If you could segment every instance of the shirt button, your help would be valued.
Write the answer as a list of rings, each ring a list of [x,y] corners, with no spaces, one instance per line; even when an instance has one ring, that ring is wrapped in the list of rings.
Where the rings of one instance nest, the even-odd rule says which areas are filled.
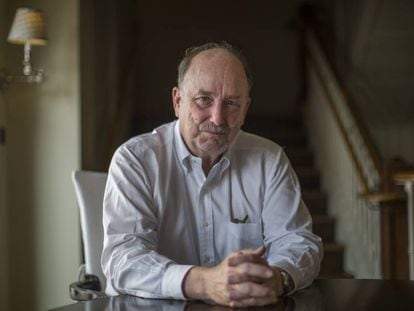
[[[203,225],[203,227],[207,228],[209,225],[209,223],[208,222],[204,222]]]
[[[205,256],[204,259],[204,263],[209,263],[210,259],[210,257],[209,256]]]

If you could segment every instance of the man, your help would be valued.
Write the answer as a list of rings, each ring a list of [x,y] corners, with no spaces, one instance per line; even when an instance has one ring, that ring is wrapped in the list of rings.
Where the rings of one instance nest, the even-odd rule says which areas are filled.
[[[276,302],[279,297],[309,285],[318,274],[322,254],[320,238],[311,232],[311,217],[301,198],[298,180],[281,148],[275,143],[240,130],[250,104],[249,94],[251,81],[243,55],[226,43],[210,43],[188,50],[178,69],[178,86],[172,90],[173,107],[178,120],[155,129],[152,133],[134,137],[116,151],[110,167],[104,201],[104,245],[102,264],[107,280],[107,295],[122,293],[151,298],[197,299],[233,307],[265,305]]]

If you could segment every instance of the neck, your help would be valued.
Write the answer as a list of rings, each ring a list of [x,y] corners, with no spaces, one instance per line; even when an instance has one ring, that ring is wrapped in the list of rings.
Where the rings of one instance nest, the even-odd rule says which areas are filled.
[[[210,171],[215,164],[220,160],[222,154],[221,154],[216,157],[202,157],[202,166],[205,176],[207,176]]]

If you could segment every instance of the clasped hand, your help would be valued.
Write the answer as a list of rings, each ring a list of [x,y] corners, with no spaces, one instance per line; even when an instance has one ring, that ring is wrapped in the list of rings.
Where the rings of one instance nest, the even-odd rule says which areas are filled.
[[[283,292],[280,272],[277,267],[271,267],[262,256],[265,251],[265,247],[261,247],[256,249],[247,249],[238,251],[231,254],[217,266],[209,268],[205,267],[195,267],[189,271],[184,282],[184,292],[190,298],[196,299],[209,300],[221,305],[234,307],[262,306],[277,302],[278,298]]]

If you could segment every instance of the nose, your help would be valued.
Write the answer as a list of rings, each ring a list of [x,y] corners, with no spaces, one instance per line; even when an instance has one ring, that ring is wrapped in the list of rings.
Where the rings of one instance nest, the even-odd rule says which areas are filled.
[[[221,101],[216,101],[212,106],[211,108],[210,121],[216,125],[219,126],[223,124],[225,119],[224,116],[223,109],[223,105]]]

